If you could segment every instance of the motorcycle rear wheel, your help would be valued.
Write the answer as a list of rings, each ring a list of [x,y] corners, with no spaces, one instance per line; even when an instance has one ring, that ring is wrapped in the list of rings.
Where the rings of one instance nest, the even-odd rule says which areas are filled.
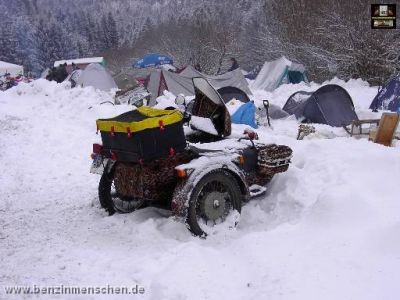
[[[108,211],[110,215],[114,214],[115,212],[122,213],[130,213],[143,206],[144,202],[144,199],[137,199],[130,197],[119,195],[115,188],[114,181],[114,170],[108,173],[105,171],[100,179],[98,191],[99,196],[99,200],[101,207]]]

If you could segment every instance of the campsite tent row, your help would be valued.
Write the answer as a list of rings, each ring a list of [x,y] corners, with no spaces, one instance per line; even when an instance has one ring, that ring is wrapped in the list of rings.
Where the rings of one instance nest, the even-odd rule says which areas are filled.
[[[193,85],[191,80],[195,77],[201,77],[205,78],[216,88],[226,87],[229,86],[238,88],[249,95],[251,95],[247,80],[245,78],[242,71],[239,69],[220,75],[215,76],[207,75],[198,71],[191,66],[188,66],[178,74],[161,70],[155,70],[151,73],[147,88],[151,94],[151,105],[155,105],[155,99],[162,94],[163,90],[168,90],[174,94],[194,95]],[[252,89],[262,89],[268,91],[272,91],[282,84],[289,83],[309,82],[305,73],[305,69],[303,65],[292,62],[284,57],[279,58],[279,59],[265,63],[258,75],[252,84]]]
[[[188,66],[180,73],[173,73],[165,70],[159,69],[152,71],[147,85],[147,89],[151,94],[150,106],[155,105],[156,101],[156,98],[162,94],[164,90],[168,90],[175,95],[182,94],[186,96],[194,95],[194,86],[193,88],[192,78],[199,77],[205,78],[210,82],[212,86],[218,89],[219,88],[230,86],[235,87],[243,91],[249,95],[251,94],[248,84],[242,73],[239,69],[220,75],[213,76],[202,73],[196,70],[192,66]]]
[[[292,62],[284,57],[279,58],[279,59],[265,63],[251,86],[253,90],[260,89],[268,91],[272,91],[282,84],[289,83],[298,83],[303,81],[309,83],[305,73],[305,69],[303,65]],[[354,111],[354,107],[350,96],[345,95],[346,91],[338,86],[331,86],[323,89],[322,91],[315,91],[314,95],[301,91],[291,96],[298,97],[303,96],[304,99],[309,99],[302,104],[308,101],[312,103],[312,99],[324,98],[328,96],[321,96],[324,91],[331,91],[327,95],[338,97],[337,106],[333,105],[332,99],[327,101],[323,100],[325,104],[317,110],[325,111],[324,105],[332,105],[329,113],[325,112],[328,116],[332,116],[337,121],[326,121],[329,123],[336,123],[340,120],[346,124],[352,118],[357,116],[349,111],[352,106]],[[378,92],[370,105],[370,109],[374,110],[389,110],[395,112],[400,112],[400,74],[389,80]],[[340,109],[347,117],[343,116],[338,119]],[[311,105],[305,109],[305,115],[307,115]],[[297,116],[300,115],[299,110],[297,110]],[[351,105],[349,104],[351,100]]]
[[[251,95],[247,80],[243,77],[243,72],[239,69],[217,76],[210,76],[197,71],[192,66],[188,66],[178,74],[162,69],[157,69],[151,72],[147,88],[151,94],[150,105],[154,105],[156,98],[162,94],[164,90],[168,90],[174,94],[194,95],[192,77],[204,77],[227,98],[238,98],[245,103],[249,100],[247,95]],[[350,97],[344,89],[334,84],[327,87],[322,87],[313,93],[299,91],[291,96],[283,109],[289,113],[307,119],[311,122],[319,122],[336,125],[348,123],[350,119],[355,119],[354,106]],[[285,83],[308,82],[303,65],[291,62],[285,56],[273,61],[265,62],[257,77],[251,85],[252,89],[262,89],[270,91]],[[103,90],[109,90],[118,86],[112,77],[104,67],[104,59],[100,57],[94,57],[55,62],[54,66],[66,63],[68,65],[75,64],[84,68],[89,65],[86,72],[82,72],[77,83],[82,86],[91,86]],[[400,76],[396,76],[387,82],[384,87],[380,90],[369,107],[374,110],[380,109],[384,110],[399,111],[400,107]],[[9,73],[12,77],[23,73],[23,67],[5,62],[0,61],[0,74]]]
[[[313,92],[299,91],[291,95],[282,109],[278,106],[273,104],[269,104],[269,115],[271,119],[279,119],[288,117],[289,115],[293,115],[299,120],[303,122],[325,124],[336,127],[346,126],[350,124],[355,120],[358,120],[353,103],[352,99],[345,89],[337,85],[331,84],[320,87],[318,90]],[[218,90],[225,102],[229,101],[233,97],[247,104],[250,99],[242,92],[235,88],[226,87]],[[264,116],[261,110],[257,114]]]

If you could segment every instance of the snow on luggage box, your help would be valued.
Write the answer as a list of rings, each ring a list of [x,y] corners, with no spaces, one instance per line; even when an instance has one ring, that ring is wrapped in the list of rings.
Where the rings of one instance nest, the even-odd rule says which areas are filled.
[[[182,114],[177,110],[165,110],[157,109],[145,106],[109,119],[98,119],[96,122],[98,130],[100,130],[103,144],[103,149],[107,154],[112,152],[117,156],[117,160],[124,161],[137,162],[141,160],[155,160],[184,150],[186,146],[186,142],[183,129],[182,118]]]

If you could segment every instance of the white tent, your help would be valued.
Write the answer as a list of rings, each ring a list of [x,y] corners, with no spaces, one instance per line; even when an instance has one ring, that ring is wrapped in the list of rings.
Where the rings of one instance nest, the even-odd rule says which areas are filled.
[[[117,85],[112,77],[106,69],[101,65],[97,63],[92,63],[87,66],[82,72],[77,80],[77,85],[84,87],[88,86],[92,86],[97,89],[101,90],[108,91],[113,88],[117,88]]]
[[[192,78],[199,77],[207,79],[214,88],[218,89],[222,87],[232,86],[240,89],[249,95],[251,92],[248,87],[248,82],[244,77],[240,69],[235,70],[224,74],[213,76],[199,72],[191,66],[187,66],[180,74],[162,70],[155,70],[150,74],[150,78],[146,89],[151,93],[150,105],[156,105],[155,99],[161,95],[164,90],[168,90],[175,95],[182,94],[186,96],[190,96],[195,94],[193,85]]]
[[[23,75],[23,66],[18,65],[2,61],[0,61],[0,76],[5,75],[3,74],[7,73],[11,74],[9,75],[14,77],[18,75]]]
[[[308,82],[307,78],[305,74],[305,69],[303,65],[291,62],[291,61],[284,57],[282,57],[276,60],[268,62],[265,62],[262,68],[254,81],[251,85],[252,89],[259,89],[269,91],[273,91],[282,84],[289,83],[298,83],[302,81]]]

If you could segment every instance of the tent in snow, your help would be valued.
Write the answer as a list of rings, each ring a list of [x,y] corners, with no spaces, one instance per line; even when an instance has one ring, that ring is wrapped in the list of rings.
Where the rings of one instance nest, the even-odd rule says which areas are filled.
[[[282,84],[291,83],[299,83],[303,81],[307,83],[308,80],[305,74],[305,69],[303,65],[291,62],[291,61],[284,57],[269,62],[265,62],[263,66],[252,84],[252,89],[259,89],[269,91],[273,91]]]
[[[287,118],[290,114],[279,107],[278,105],[269,103],[268,112],[270,119],[274,120],[279,119]],[[266,108],[263,105],[262,107],[258,107],[257,114],[258,114],[260,118],[264,118],[264,120],[267,116]]]
[[[51,68],[45,68],[47,69],[43,70],[40,76],[40,78],[46,79],[45,78],[49,75],[50,69]]]
[[[256,122],[256,116],[255,118],[256,112],[256,107],[254,103],[255,102],[249,101],[239,107],[231,117],[231,119],[232,123],[239,124],[243,124],[248,125],[254,128],[258,128],[258,126]]]
[[[79,82],[79,78],[82,74],[84,72],[80,69],[77,69],[72,72],[72,73],[68,75],[64,81],[67,81],[71,82],[71,87],[76,87],[77,85],[78,80]]]
[[[384,87],[380,90],[373,100],[370,106],[370,109],[375,110],[388,110],[396,112],[400,110],[400,75],[393,78],[386,83]]]
[[[213,76],[204,74],[196,70],[191,66],[187,66],[184,70],[179,73],[180,74],[158,69],[151,72],[147,88],[151,95],[151,99],[149,105],[151,106],[156,104],[156,98],[162,94],[164,90],[168,90],[175,95],[182,94],[186,96],[195,95],[192,79],[198,77],[206,78],[215,89],[228,86],[236,87],[248,94],[251,94],[247,82],[239,68],[235,70],[224,74]]]
[[[246,103],[250,101],[250,99],[247,94],[240,89],[235,87],[230,86],[226,86],[226,87],[219,88],[217,91],[221,96],[224,102],[226,103],[233,99],[239,100],[240,101],[244,103]]]
[[[337,85],[331,84],[323,86],[314,92],[308,92],[300,91],[295,93],[290,96],[283,108],[283,110],[290,114],[294,114],[296,118],[301,119],[305,122],[326,124],[337,127],[349,125],[353,120],[358,120],[352,99],[345,89]]]
[[[115,81],[119,89],[123,90],[126,89],[134,87],[136,87],[140,84],[139,83],[134,75],[130,73],[126,72],[121,72],[113,76],[113,78]]]
[[[77,80],[77,85],[84,87],[88,86],[92,86],[97,89],[107,91],[113,88],[118,88],[114,80],[107,70],[101,65],[97,63],[92,63],[87,66],[82,72]]]
[[[15,77],[19,75],[23,75],[23,66],[18,65],[2,61],[0,61],[0,76],[2,76],[7,73],[11,74],[10,75],[10,76]]]
[[[66,60],[62,60],[56,61],[54,63],[54,67],[57,67],[66,63],[67,65],[66,67],[68,74],[71,74],[74,70],[72,65],[73,63],[80,69],[84,70],[89,64],[96,63],[100,64],[105,67],[106,63],[103,57],[89,57],[87,58],[78,58]]]

